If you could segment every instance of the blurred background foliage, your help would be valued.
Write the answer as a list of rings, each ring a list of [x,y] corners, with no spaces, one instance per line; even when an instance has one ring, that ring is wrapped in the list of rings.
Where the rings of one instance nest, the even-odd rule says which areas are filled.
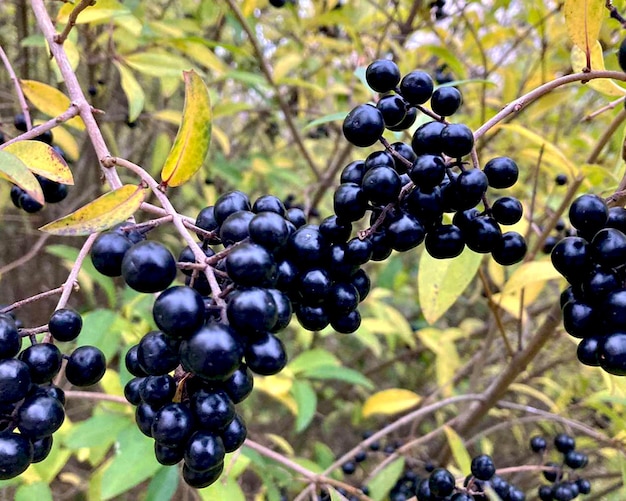
[[[332,213],[332,191],[342,166],[375,150],[350,147],[341,134],[342,117],[354,106],[378,97],[364,84],[364,68],[375,58],[392,58],[404,73],[417,68],[428,70],[441,86],[454,81],[465,99],[457,119],[476,129],[509,102],[540,85],[573,70],[560,1],[449,0],[438,5],[420,0],[301,0],[278,10],[264,0],[124,0],[100,0],[81,15],[65,46],[93,106],[103,111],[98,120],[112,153],[136,162],[157,176],[175,135],[183,104],[182,69],[196,68],[210,88],[214,115],[211,152],[201,173],[191,183],[167,193],[178,210],[193,217],[226,190],[239,189],[254,197],[270,192],[306,209],[314,222]],[[293,322],[284,336],[291,362],[281,375],[257,379],[257,390],[241,407],[251,436],[318,473],[360,441],[363,431],[379,429],[406,409],[447,397],[484,391],[510,361],[500,334],[504,331],[515,351],[534,333],[559,295],[560,283],[546,255],[537,250],[536,257],[521,270],[504,269],[485,257],[450,279],[448,289],[465,280],[470,285],[433,325],[428,326],[417,298],[420,266],[440,266],[420,257],[420,249],[369,266],[374,290],[363,305],[363,325],[355,335],[344,336],[327,329],[312,335]],[[130,406],[108,401],[73,399],[51,456],[18,479],[2,483],[0,495],[8,499],[133,499],[278,500],[282,491],[290,500],[306,485],[294,473],[246,448],[233,456],[220,483],[197,493],[178,482],[177,468],[161,467],[152,456],[152,442],[135,429]],[[586,476],[593,481],[595,499],[624,499],[622,487],[626,473],[626,382],[576,362],[574,342],[558,327],[546,345],[509,388],[505,398],[465,435],[447,434],[451,447],[491,453],[499,467],[538,463],[526,444],[531,434],[571,431],[591,458]],[[589,116],[617,98],[576,83],[551,93],[484,137],[477,146],[481,163],[501,154],[513,157],[520,165],[521,179],[512,192],[524,202],[528,218],[520,227],[534,248],[541,226],[559,206],[568,188],[553,181],[558,174],[584,178],[580,191],[608,195],[614,191],[624,171],[623,102],[588,120]],[[85,136],[61,125],[53,136],[70,161],[77,184],[66,201],[33,216],[17,212],[10,203],[8,182],[0,184],[1,301],[7,304],[62,283],[81,243],[78,239],[39,236],[36,228],[96,197],[103,189],[94,154]],[[130,377],[123,365],[124,353],[152,326],[151,298],[125,289],[119,281],[99,276],[87,262],[71,304],[83,312],[85,327],[78,343],[99,345],[110,362],[106,377],[94,390],[118,397]],[[41,81],[64,90],[26,0],[0,2],[0,41],[20,78]],[[401,444],[429,433],[461,413],[467,404],[462,403],[441,409],[393,433],[387,444]],[[7,71],[0,71],[0,129],[8,139],[18,134],[11,123],[19,108]],[[406,455],[405,463],[421,473],[425,461],[435,461],[446,435],[440,433]],[[619,69],[614,53],[624,33],[607,15],[600,34],[607,69]],[[379,451],[348,481],[380,483],[400,474],[388,469],[372,481],[368,476],[387,455]],[[55,304],[44,301],[17,313],[27,327],[44,324]],[[177,254],[184,245],[168,227],[156,229],[157,236]],[[62,26],[73,5],[48,1],[49,14]],[[511,479],[529,490],[538,484],[538,473],[518,473]],[[34,256],[23,267],[10,265],[31,250]],[[387,133],[389,141],[410,140],[410,133]],[[377,499],[384,499],[391,484],[378,489]],[[50,118],[33,108],[36,123]],[[459,453],[448,466],[462,468]],[[410,390],[405,394],[382,392],[387,389]],[[420,116],[412,130],[428,119]]]

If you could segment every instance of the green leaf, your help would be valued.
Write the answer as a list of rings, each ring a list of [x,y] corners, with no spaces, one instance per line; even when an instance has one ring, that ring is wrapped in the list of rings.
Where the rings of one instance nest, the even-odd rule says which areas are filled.
[[[317,395],[309,382],[295,380],[290,391],[297,404],[297,415],[295,427],[297,432],[299,433],[306,429],[314,417],[317,406]]]
[[[441,318],[461,295],[477,273],[483,256],[466,248],[461,255],[452,259],[434,259],[426,252],[422,252],[419,265],[418,276],[418,293],[420,306],[426,320],[431,324]]]
[[[338,121],[343,121],[348,113],[347,111],[343,111],[324,116],[314,120],[308,123],[302,130],[306,130],[326,123]]]
[[[153,50],[124,56],[122,60],[124,63],[140,73],[155,77],[180,77],[181,72],[189,69],[190,63],[184,58],[170,54],[168,52],[157,50]]]
[[[85,447],[92,447],[97,446],[110,445],[114,443],[117,436],[123,429],[135,425],[128,416],[113,414],[109,412],[94,416],[74,426],[65,437],[63,442],[66,447],[76,450]]]
[[[118,438],[115,456],[104,472],[102,481],[101,500],[111,499],[128,490],[154,475],[161,467],[154,457],[154,441],[143,435],[134,425],[122,431]]]
[[[458,467],[462,472],[469,473],[471,470],[471,458],[465,446],[461,437],[450,427],[446,425],[444,429],[452,454]]]
[[[120,329],[116,328],[115,324],[120,318],[116,311],[105,309],[98,309],[89,312],[83,315],[83,326],[81,332],[80,342],[84,345],[92,345],[96,346],[102,350],[107,360],[111,360],[120,348],[119,342],[121,335]]]
[[[22,188],[29,195],[41,204],[44,205],[44,196],[40,185],[34,175],[23,162],[15,155],[4,150],[0,150],[0,177],[8,180]]]
[[[203,501],[246,501],[245,495],[235,479],[231,477],[220,479],[207,488],[198,490],[198,493]]]
[[[171,187],[180,186],[190,179],[202,166],[209,149],[211,135],[212,115],[210,99],[208,89],[202,79],[193,71],[184,72],[185,88],[185,101],[182,122],[171,150],[166,160],[161,173],[163,184]]]
[[[354,370],[345,367],[337,366],[322,365],[311,369],[303,371],[302,375],[307,378],[325,380],[337,380],[353,384],[359,385],[371,390],[374,389],[374,385],[371,380]]]
[[[165,466],[160,469],[154,476],[150,482],[144,501],[169,501],[173,498],[178,486],[179,480],[179,472],[177,468]]]
[[[317,349],[307,350],[300,354],[289,363],[288,367],[294,374],[298,374],[306,370],[310,370],[316,367],[323,366],[339,366],[340,362],[334,355],[324,349],[316,348]]]
[[[401,457],[392,462],[380,471],[367,483],[370,490],[369,496],[375,501],[382,501],[403,473],[404,469],[405,459]]]
[[[70,185],[74,184],[72,173],[64,159],[50,146],[44,142],[31,140],[23,140],[7,145],[3,150],[17,156],[27,167],[32,172],[40,175],[48,179],[61,183]]]
[[[122,89],[126,96],[128,103],[128,122],[134,122],[139,116],[144,107],[145,101],[145,94],[132,72],[118,61],[113,61],[120,74],[120,81]]]
[[[117,224],[125,221],[136,212],[145,198],[146,190],[137,185],[125,185],[100,197],[70,214],[47,224],[39,229],[42,231],[56,235],[70,236],[87,235],[105,230]]]
[[[15,493],[14,501],[51,501],[53,500],[51,488],[46,483],[40,482],[36,482],[29,484],[24,484],[19,487]]]

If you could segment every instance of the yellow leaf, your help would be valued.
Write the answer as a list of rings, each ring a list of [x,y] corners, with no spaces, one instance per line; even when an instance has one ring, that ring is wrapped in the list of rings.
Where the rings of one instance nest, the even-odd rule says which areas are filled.
[[[362,414],[365,419],[374,414],[392,415],[409,409],[415,406],[421,401],[421,397],[412,391],[398,388],[393,388],[378,392],[368,398],[365,402],[362,408]]]
[[[173,145],[161,173],[163,184],[174,187],[181,185],[191,178],[201,167],[208,152],[210,142],[212,115],[208,88],[199,76],[192,70],[184,73],[185,85],[185,101],[182,122]]]
[[[182,120],[182,112],[175,110],[165,109],[152,114],[152,117],[170,124],[178,126]]]
[[[605,0],[565,0],[564,9],[564,13],[566,24],[568,34],[573,44],[577,46],[584,51],[593,46],[597,42],[603,18],[606,12],[605,7]]]
[[[133,122],[137,119],[143,109],[145,101],[145,95],[143,90],[130,70],[117,61],[113,61],[120,74],[121,86],[126,96],[128,103],[128,121]]]
[[[38,202],[43,205],[44,201],[43,193],[40,185],[34,175],[22,161],[15,155],[4,150],[0,150],[0,177],[10,181],[20,187],[30,196]]]
[[[437,321],[461,295],[478,271],[483,256],[466,248],[457,258],[440,260],[433,258],[426,252],[422,252],[419,265],[418,276],[418,292],[420,307],[427,322],[431,324]]]
[[[25,95],[32,104],[36,108],[47,116],[54,117],[58,116],[67,111],[71,104],[69,98],[59,90],[44,83],[32,80],[20,80],[21,87]],[[84,125],[82,121],[79,117],[75,117],[65,122],[65,124],[78,130],[84,130]]]
[[[268,438],[284,451],[284,453],[290,456],[295,455],[295,451],[286,439],[281,436],[277,434],[267,433],[264,435]]]
[[[518,267],[506,283],[502,292],[504,294],[510,294],[537,282],[543,282],[554,279],[558,279],[561,277],[550,261],[537,261],[525,263]]]
[[[78,144],[72,133],[62,126],[55,127],[53,132],[54,140],[54,144],[60,147],[63,151],[67,159],[71,161],[77,161],[79,157],[80,149]]]
[[[179,78],[181,72],[189,68],[190,64],[185,58],[173,55],[167,52],[160,50],[154,50],[152,51],[140,52],[123,57],[123,62],[138,72],[151,76],[158,77],[170,77]]]
[[[136,185],[125,185],[104,195],[66,216],[44,225],[40,230],[51,234],[69,236],[86,235],[105,230],[128,219],[139,207],[145,198],[146,190]]]
[[[626,89],[620,86],[614,81],[610,79],[595,79],[588,82],[586,85],[599,92],[606,95],[619,97],[626,94]],[[595,41],[591,48],[590,55],[591,69],[601,71],[605,70],[604,58],[602,48],[599,41]],[[587,61],[585,52],[577,46],[572,47],[571,59],[572,69],[576,72],[580,72],[587,67]]]
[[[471,469],[471,461],[470,456],[465,446],[461,437],[449,426],[445,425],[444,429],[452,454],[459,469],[463,472],[469,472]]]
[[[4,151],[11,153],[17,157],[26,165],[29,170],[46,178],[57,182],[70,185],[74,184],[72,173],[63,158],[50,146],[40,141],[25,140],[16,142],[8,145],[4,148]]]
[[[109,22],[112,17],[130,13],[129,9],[116,0],[99,0],[80,13],[75,24],[83,24],[102,21]],[[57,17],[57,22],[61,24],[67,24],[70,14],[76,5],[67,2],[59,11]]]

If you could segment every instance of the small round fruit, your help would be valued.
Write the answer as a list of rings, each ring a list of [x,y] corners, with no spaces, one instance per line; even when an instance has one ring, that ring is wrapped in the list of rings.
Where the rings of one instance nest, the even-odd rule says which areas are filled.
[[[20,434],[5,431],[0,433],[0,480],[6,480],[16,477],[25,471],[31,463],[33,459],[33,447],[31,442],[24,436]]]
[[[619,47],[617,57],[618,55],[618,62],[621,69],[626,72],[626,39],[624,39],[621,43]]]
[[[55,340],[63,342],[67,342],[75,340],[81,332],[82,326],[82,317],[78,312],[70,308],[61,308],[63,309],[56,310],[49,319],[48,326],[49,331]]]
[[[237,413],[234,418],[225,429],[221,432],[221,436],[225,451],[228,453],[233,452],[243,445],[247,435],[247,429],[243,418]]]
[[[406,101],[413,105],[421,105],[428,101],[432,95],[434,86],[433,81],[429,74],[423,71],[415,70],[405,75],[400,83],[400,90],[402,95]]]
[[[454,477],[447,469],[441,468],[436,468],[429,476],[428,483],[432,495],[442,497],[449,496],[454,491],[455,485],[455,481]]]
[[[494,463],[491,457],[483,454],[473,458],[471,464],[471,471],[473,476],[479,480],[488,481],[492,478],[496,471]]]
[[[225,452],[224,445],[220,437],[202,430],[195,432],[189,440],[186,446],[184,454],[185,464],[190,468],[197,471],[206,471],[216,467],[223,463]]]
[[[171,403],[164,406],[155,414],[151,427],[151,436],[158,442],[168,446],[173,447],[185,442],[187,438],[192,434],[195,423],[194,416],[187,406],[181,403]]]
[[[365,76],[368,84],[374,91],[381,93],[385,93],[394,89],[400,81],[401,75],[398,66],[393,61],[385,59],[381,59],[373,62],[367,67]]]
[[[626,375],[626,333],[618,332],[601,338],[598,347],[598,359],[602,368],[609,373],[620,376]]]
[[[0,359],[10,359],[19,353],[22,345],[22,340],[19,334],[19,332],[14,319],[10,314],[0,314]]]
[[[584,194],[577,198],[571,205],[569,211],[569,215],[570,223],[577,229],[587,234],[593,235],[600,230],[606,225],[609,215],[608,208],[605,201],[600,197],[594,194]]]
[[[243,286],[261,286],[270,284],[276,272],[276,264],[271,254],[262,246],[252,243],[243,243],[235,248],[228,255],[225,260],[226,270],[230,279],[237,284]]]
[[[527,249],[527,245],[523,236],[516,232],[510,231],[512,232],[505,232],[492,251],[492,256],[497,263],[504,266],[508,266],[520,262],[525,256]]]
[[[474,145],[474,137],[470,128],[463,124],[449,124],[442,129],[440,139],[443,153],[452,158],[460,158],[470,153]]]
[[[433,92],[431,99],[431,108],[433,112],[441,116],[451,116],[457,112],[463,101],[460,91],[454,87],[447,86],[449,87],[440,87]]]
[[[100,381],[104,374],[106,369],[106,360],[103,352],[95,346],[82,346],[73,351],[68,360],[65,369],[65,373],[66,377],[70,383],[76,386],[89,386],[95,384]]]
[[[547,442],[545,438],[541,436],[533,436],[530,441],[530,446],[532,451],[536,453],[542,453],[546,450],[547,446]]]
[[[284,346],[281,340],[272,334],[267,333],[249,342],[245,350],[245,357],[247,365],[254,373],[267,376],[276,374],[282,370],[287,364],[287,357]]]
[[[90,254],[92,263],[98,272],[106,276],[113,277],[121,276],[122,272],[122,261],[127,251],[131,248],[133,244],[130,239],[123,235],[111,231],[105,232],[99,235],[94,242]]]
[[[204,301],[201,295],[195,290],[186,286],[175,286],[167,289],[161,293],[154,303],[152,312],[156,325],[167,335],[177,338],[189,337],[201,327],[204,323],[205,311]]]
[[[25,399],[19,409],[17,418],[18,424],[18,428],[21,434],[35,440],[51,435],[60,428],[65,418],[65,414],[63,404],[53,397],[36,394]]]
[[[343,123],[343,134],[348,141],[356,146],[363,147],[371,146],[381,137],[385,127],[384,119],[382,113],[374,106],[368,104],[364,104],[356,107],[347,115]]]
[[[0,361],[0,401],[4,403],[11,403],[16,402],[24,398],[28,392],[31,385],[31,377],[28,365],[20,360],[11,358]]]
[[[204,471],[197,471],[192,469],[186,464],[183,465],[182,473],[185,483],[191,487],[197,489],[201,489],[209,486],[216,482],[222,474],[224,467],[224,463],[222,462],[212,469]],[[281,7],[287,3],[286,0],[270,0],[273,6]]]
[[[58,347],[50,343],[38,343],[27,348],[19,354],[19,359],[28,365],[32,382],[36,384],[40,384],[51,381],[57,375],[61,368],[62,360],[62,355]]]
[[[176,262],[174,257],[168,249],[163,245],[157,242],[151,241],[144,241],[133,245],[125,254],[122,263],[122,274],[127,284],[135,290],[146,293],[150,293],[162,291],[170,285],[176,276]]]
[[[509,188],[515,184],[519,175],[519,170],[517,165],[510,157],[497,157],[488,161],[483,170],[487,176],[490,187],[499,189],[504,188]]]

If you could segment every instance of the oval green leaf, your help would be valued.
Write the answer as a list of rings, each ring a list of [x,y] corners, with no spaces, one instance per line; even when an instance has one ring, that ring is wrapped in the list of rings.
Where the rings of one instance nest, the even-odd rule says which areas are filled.
[[[32,172],[48,179],[64,184],[73,185],[74,182],[72,173],[64,159],[50,146],[40,141],[25,140],[12,143],[6,146],[3,150],[17,156],[27,167]]]
[[[41,231],[57,235],[70,236],[87,235],[105,230],[129,218],[139,207],[145,198],[146,190],[136,185],[125,185],[104,195],[66,216],[49,223],[40,228]]]
[[[185,88],[185,101],[182,122],[173,145],[161,173],[163,184],[174,187],[183,184],[188,180],[201,168],[209,148],[211,132],[212,112],[208,88],[194,70],[184,72]]]
[[[606,95],[619,97],[626,94],[626,89],[618,85],[614,80],[608,79],[596,79],[588,81],[586,85],[599,92]],[[605,67],[603,51],[600,42],[596,40],[591,47],[590,55],[591,70],[604,71]],[[571,62],[573,70],[577,72],[583,71],[587,66],[587,62],[586,53],[577,46],[573,46],[571,54]]]
[[[0,177],[4,178],[17,185],[38,202],[44,205],[44,197],[39,183],[32,172],[28,168],[19,158],[6,150],[0,150]]]
[[[461,437],[450,427],[446,425],[444,429],[452,454],[459,469],[463,472],[469,472],[471,469],[471,458],[465,446]]]
[[[145,101],[145,95],[143,90],[130,70],[115,60],[114,63],[120,74],[121,87],[127,97],[128,105],[128,121],[133,122],[137,119],[144,107]]]
[[[420,307],[427,322],[433,324],[448,310],[461,295],[477,273],[483,256],[466,248],[457,258],[439,260],[431,257],[427,252],[423,252],[420,259],[418,275],[418,292]]]
[[[70,99],[59,90],[44,83],[32,80],[20,80],[21,87],[25,95],[35,108],[50,117],[56,117],[67,111],[71,104]],[[85,129],[83,122],[79,117],[75,117],[65,122],[67,125],[81,131]]]
[[[375,414],[392,415],[409,409],[420,403],[421,397],[415,393],[409,390],[398,388],[390,388],[376,393],[368,398],[365,402],[362,409],[362,414],[364,418],[368,417]]]
[[[367,483],[370,490],[369,496],[375,501],[382,501],[387,495],[396,483],[404,471],[405,461],[405,457],[399,457],[380,471]]]

